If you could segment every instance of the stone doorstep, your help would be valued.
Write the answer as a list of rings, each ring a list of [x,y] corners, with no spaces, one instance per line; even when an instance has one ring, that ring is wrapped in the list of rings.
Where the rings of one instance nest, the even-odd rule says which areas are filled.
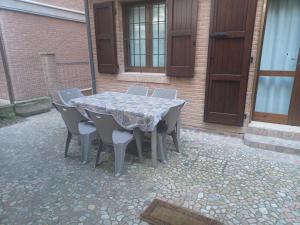
[[[278,152],[300,155],[300,141],[290,140],[281,138],[264,136],[265,135],[259,135],[247,133],[244,136],[244,143],[250,147],[266,149],[266,150],[270,150]]]
[[[290,140],[299,141],[300,139],[300,127],[294,126],[285,125],[268,123],[262,122],[252,121],[249,125],[247,129],[246,133],[264,136],[271,137],[280,138]]]
[[[51,108],[52,106],[50,97],[41,97],[39,98],[31,99],[23,101],[16,102],[15,105],[15,110],[17,115],[24,116],[26,117],[29,116],[45,112],[48,112]]]

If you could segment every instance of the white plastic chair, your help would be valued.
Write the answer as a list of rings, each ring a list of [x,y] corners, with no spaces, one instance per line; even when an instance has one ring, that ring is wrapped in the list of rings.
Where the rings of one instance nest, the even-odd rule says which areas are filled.
[[[57,92],[60,99],[63,104],[67,106],[71,106],[73,105],[69,102],[73,99],[81,97],[85,97],[84,96],[80,90],[81,89],[75,88],[70,88],[72,89],[67,89],[61,90]],[[86,112],[83,111],[82,113],[80,110],[80,113],[87,119],[85,120],[90,120],[90,119],[86,113]]]
[[[115,158],[115,176],[119,176],[123,173],[124,169],[124,163],[126,150],[128,145],[134,138],[133,134],[127,131],[119,124],[115,120],[111,114],[107,114],[97,113],[92,111],[86,110],[87,113],[95,124],[98,133],[100,137],[100,142],[95,163],[95,167],[97,167],[101,151],[104,144],[106,145],[113,146]]]
[[[168,89],[160,88],[156,88],[153,92],[152,97],[156,97],[170,99],[176,99],[177,97],[177,90],[175,89]]]
[[[165,146],[164,148],[165,142],[165,140],[167,135],[171,135],[172,138],[177,152],[180,152],[179,141],[180,141],[177,132],[179,132],[176,125],[179,117],[180,117],[181,108],[182,108],[184,104],[181,104],[181,105],[170,108],[168,112],[163,119],[158,125],[157,129],[158,135],[158,146],[159,150],[158,153],[161,154],[161,157],[163,161],[167,160],[167,152]]]
[[[75,88],[71,88],[69,89],[65,89],[58,91],[58,95],[62,103],[69,106],[73,106],[70,104],[70,100],[81,97],[85,97],[84,96],[80,90],[81,89]]]
[[[147,87],[136,85],[132,85],[134,86],[129,86],[129,87],[127,91],[128,94],[137,95],[143,96],[147,96],[148,94],[149,88]]]
[[[91,143],[96,137],[96,129],[91,123],[87,122],[85,117],[74,107],[63,105],[57,103],[53,103],[54,106],[60,113],[63,119],[68,130],[68,134],[65,147],[65,158],[66,156],[67,158],[68,154],[69,145],[74,134],[75,135],[80,137],[81,153],[82,151],[81,161],[84,163],[88,162],[89,154]]]

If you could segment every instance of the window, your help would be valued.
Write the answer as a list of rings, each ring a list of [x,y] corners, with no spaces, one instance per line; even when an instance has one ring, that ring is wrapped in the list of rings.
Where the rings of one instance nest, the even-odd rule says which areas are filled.
[[[119,19],[119,7],[115,9],[116,5],[122,4],[124,48],[124,59],[125,71],[160,72],[166,73],[167,76],[180,77],[193,77],[194,73],[196,42],[197,33],[198,7],[199,0],[168,0],[168,4],[167,8],[164,0],[149,0],[139,1],[135,0],[127,1],[111,1],[113,0],[94,4],[94,13],[95,35],[98,71],[100,73],[119,74],[119,67],[117,51],[117,32],[115,18]],[[168,33],[166,36],[166,27],[168,27]],[[124,64],[122,58],[120,63]]]
[[[125,5],[124,10],[124,32],[125,54],[126,70],[130,71],[157,72],[161,72],[165,71],[166,61],[166,5],[164,1],[152,2],[147,2],[137,3]]]

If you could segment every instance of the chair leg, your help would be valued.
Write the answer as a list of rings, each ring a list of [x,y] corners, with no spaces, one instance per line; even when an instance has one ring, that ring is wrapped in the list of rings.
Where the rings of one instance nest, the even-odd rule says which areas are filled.
[[[86,164],[88,161],[90,149],[91,143],[91,138],[89,134],[85,134],[87,135],[80,135],[81,149],[81,155],[82,153],[81,159],[82,163]]]
[[[137,149],[140,163],[141,162],[143,161],[142,150],[142,136],[141,131],[137,128],[136,127],[133,131],[134,136],[136,141]]]
[[[122,175],[124,168],[125,155],[127,146],[130,143],[128,142],[126,143],[114,144],[113,147],[114,147],[115,161],[115,176],[119,176]]]
[[[70,142],[72,138],[72,134],[68,131],[68,135],[66,140],[65,151],[64,157],[66,158],[68,155],[68,151]]]
[[[101,153],[103,146],[103,142],[102,144],[101,140],[99,140],[100,144],[99,142],[99,147],[98,147],[96,159],[95,164],[95,169],[98,165],[100,154]]]
[[[178,137],[177,133],[176,132],[172,132],[171,134],[175,147],[177,152],[180,152],[179,144],[178,140],[177,136]]]

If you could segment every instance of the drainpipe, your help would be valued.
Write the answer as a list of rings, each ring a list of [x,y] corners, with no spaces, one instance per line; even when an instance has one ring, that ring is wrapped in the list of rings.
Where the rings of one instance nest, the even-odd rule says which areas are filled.
[[[85,13],[86,23],[87,34],[88,40],[89,58],[90,67],[91,73],[92,89],[92,93],[95,94],[97,93],[96,86],[95,69],[93,53],[92,41],[91,32],[90,21],[89,8],[89,4],[88,0],[84,0]]]
[[[14,104],[15,100],[11,79],[10,72],[9,70],[7,58],[4,43],[3,36],[1,26],[0,29],[0,52],[3,64],[7,87],[9,98],[11,104]]]

